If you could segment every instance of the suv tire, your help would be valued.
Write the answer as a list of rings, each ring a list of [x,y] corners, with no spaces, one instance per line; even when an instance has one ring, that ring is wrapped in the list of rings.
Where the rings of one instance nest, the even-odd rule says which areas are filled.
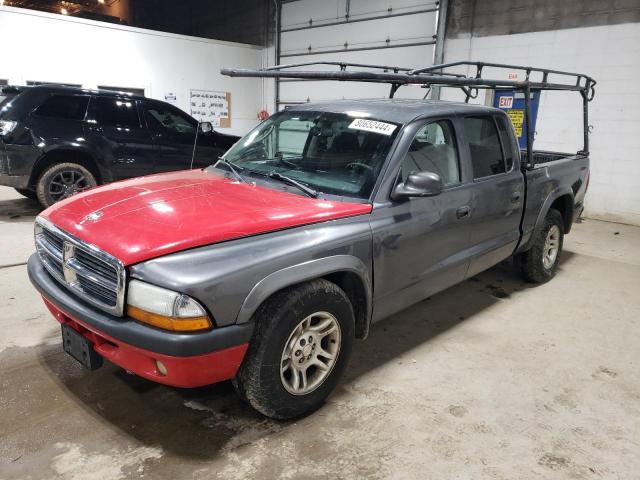
[[[542,229],[536,234],[530,249],[517,255],[516,258],[516,263],[525,279],[530,282],[537,283],[544,283],[548,281],[555,275],[562,251],[564,232],[564,226],[563,219],[560,213],[554,209],[550,209],[545,218]]]
[[[345,292],[333,283],[323,279],[318,279],[286,289],[275,294],[260,306],[253,319],[256,323],[256,329],[246,355],[234,383],[239,395],[255,409],[266,416],[276,419],[290,419],[311,413],[320,407],[336,386],[348,362],[354,339],[354,315],[352,306]]]
[[[36,188],[37,200],[46,208],[61,200],[88,189],[97,186],[97,182],[93,174],[85,167],[76,163],[67,162],[52,165],[45,170],[39,177]]]

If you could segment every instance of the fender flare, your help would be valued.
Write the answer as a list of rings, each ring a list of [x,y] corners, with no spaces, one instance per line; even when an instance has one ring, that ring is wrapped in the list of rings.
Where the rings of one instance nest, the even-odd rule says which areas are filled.
[[[527,250],[538,232],[542,229],[545,219],[553,203],[559,198],[566,195],[570,195],[573,203],[574,196],[573,191],[568,187],[563,188],[559,188],[552,191],[548,194],[539,211],[536,221],[529,237],[525,245],[518,249],[519,252]],[[573,219],[569,219],[570,222]]]
[[[372,284],[367,267],[359,258],[351,255],[335,255],[305,262],[275,271],[256,283],[243,302],[236,319],[236,323],[240,324],[248,322],[260,305],[272,295],[284,288],[300,283],[338,272],[348,272],[357,274],[364,286],[366,301],[366,323],[370,322],[372,311]]]
[[[37,181],[39,179],[34,174],[39,169],[42,162],[46,160],[47,157],[65,152],[76,153],[88,157],[97,170],[101,178],[103,184],[111,181],[109,172],[104,169],[102,164],[96,157],[90,148],[83,146],[79,147],[71,144],[73,142],[64,142],[47,145],[45,148],[41,149],[41,153],[35,161],[30,173],[30,184]]]

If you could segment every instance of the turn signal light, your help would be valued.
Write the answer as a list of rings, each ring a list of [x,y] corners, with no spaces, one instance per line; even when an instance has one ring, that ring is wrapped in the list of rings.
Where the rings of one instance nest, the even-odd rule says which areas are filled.
[[[162,329],[179,332],[188,332],[208,329],[212,327],[212,323],[205,309],[194,299],[184,294],[180,293],[133,279],[129,283],[127,303],[127,312],[128,316],[142,322]]]
[[[207,316],[203,316],[187,318],[181,318],[169,317],[146,311],[129,305],[127,311],[128,316],[142,322],[162,329],[174,331],[195,331],[208,329],[212,327],[211,322]]]

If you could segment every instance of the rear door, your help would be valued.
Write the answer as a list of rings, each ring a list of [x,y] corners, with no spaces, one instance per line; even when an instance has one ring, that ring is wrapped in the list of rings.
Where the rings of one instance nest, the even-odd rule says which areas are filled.
[[[464,117],[462,121],[464,128],[465,142],[472,167],[474,187],[471,220],[471,239],[472,257],[467,275],[472,276],[492,266],[509,257],[513,252],[520,238],[520,224],[524,200],[524,177],[519,167],[517,149],[511,127],[503,116],[482,115]]]
[[[90,103],[86,126],[86,136],[92,143],[97,153],[105,162],[111,172],[113,180],[119,180],[153,173],[154,158],[156,153],[154,143],[148,130],[142,126],[137,106],[136,101],[128,97],[100,96],[93,96]]]
[[[390,201],[375,206],[371,218],[374,240],[375,321],[383,318],[463,280],[469,264],[469,229],[473,184],[470,180],[467,166],[461,163],[461,144],[455,128],[455,119],[441,119],[406,127],[405,134],[410,134],[408,141],[403,138],[399,151],[404,149],[399,163],[391,173],[394,178],[392,188],[413,172],[427,171],[439,174],[444,184],[443,192],[436,196]]]

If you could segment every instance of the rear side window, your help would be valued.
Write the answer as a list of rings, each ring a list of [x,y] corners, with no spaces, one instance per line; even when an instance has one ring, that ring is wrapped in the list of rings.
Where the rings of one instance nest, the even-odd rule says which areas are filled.
[[[475,179],[486,177],[499,174],[506,172],[505,163],[502,152],[501,145],[495,123],[491,117],[467,117],[463,119],[467,141],[468,141],[473,169]]]
[[[139,128],[140,124],[137,109],[134,100],[129,99],[113,98],[97,97],[92,100],[93,110],[95,114],[98,124],[102,126],[124,128]]]
[[[89,96],[73,95],[52,95],[43,102],[35,111],[36,115],[44,117],[73,120],[83,120],[85,116],[87,107],[89,100]]]
[[[498,125],[499,132],[502,143],[506,163],[506,167],[507,171],[511,170],[513,166],[515,156],[514,147],[512,139],[513,137],[509,135],[509,131],[513,131],[512,125],[510,123],[508,124],[504,117],[500,116],[496,116],[496,121]]]

